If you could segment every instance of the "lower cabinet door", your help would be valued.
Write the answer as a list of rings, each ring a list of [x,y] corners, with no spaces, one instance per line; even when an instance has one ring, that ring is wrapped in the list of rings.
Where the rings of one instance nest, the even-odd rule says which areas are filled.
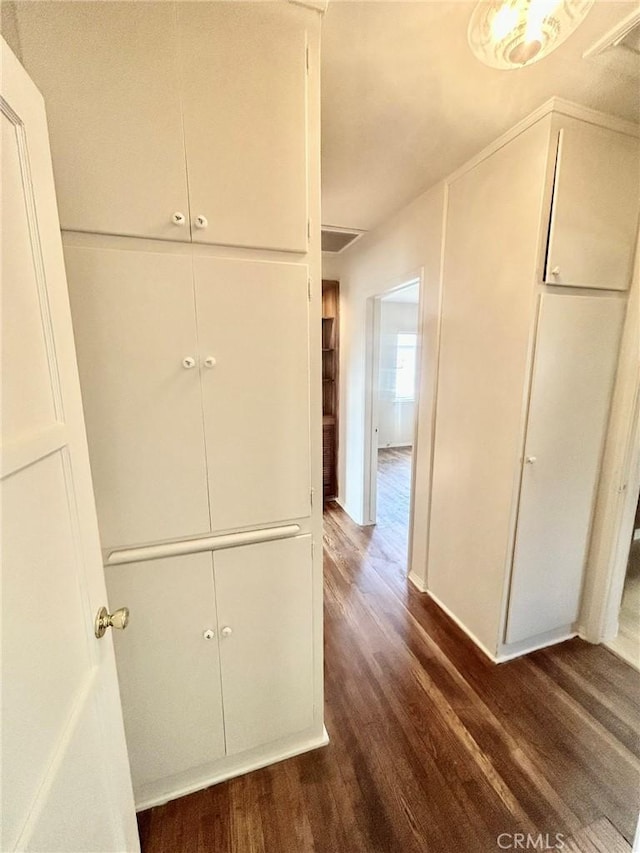
[[[130,623],[125,631],[113,631],[126,734],[134,789],[138,801],[146,785],[223,757],[225,750],[217,630],[211,552],[109,567],[105,570],[111,609],[126,605],[130,610]]]
[[[235,754],[301,731],[311,726],[313,721],[313,632],[311,536],[298,537],[222,550],[214,552],[214,569],[219,630],[227,754]]]
[[[624,301],[616,297],[574,295],[569,293],[542,295],[538,326],[509,603],[506,642],[514,643],[572,625],[578,614],[594,498],[624,315]]]

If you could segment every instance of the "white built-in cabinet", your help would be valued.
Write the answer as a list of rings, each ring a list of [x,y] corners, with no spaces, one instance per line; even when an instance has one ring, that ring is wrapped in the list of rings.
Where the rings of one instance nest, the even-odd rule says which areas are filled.
[[[321,310],[319,160],[319,12],[295,3],[60,2],[15,4],[15,26],[22,60],[43,94],[47,109],[92,472],[111,608],[130,607],[130,626],[115,639],[123,708],[137,806],[142,808],[325,743],[322,692],[322,596],[321,537],[321,474]]]
[[[300,252],[308,250],[309,211],[307,50],[309,39],[308,13],[285,3],[78,2],[18,4],[22,56],[47,102],[61,229]],[[69,51],[69,33],[75,40]]]
[[[584,121],[565,117],[557,128],[557,145],[544,280],[547,284],[613,290],[627,290],[630,282],[638,224],[638,200],[640,193],[638,138]]]
[[[115,637],[125,722],[136,798],[140,802],[161,797],[188,774],[226,773],[234,756],[310,729],[314,713],[311,537],[307,535],[280,540],[110,567],[107,573],[108,592],[112,600],[127,601],[134,616],[126,633]]]
[[[308,268],[303,264],[248,261],[241,262],[198,256],[193,259],[205,437],[212,530],[217,531],[281,522],[309,515],[311,509],[309,315]]]
[[[308,266],[304,264],[241,260],[69,246],[65,252],[88,435],[93,448],[92,467],[102,542],[106,549],[277,523],[309,516],[311,507],[310,395]]]
[[[530,400],[526,431],[506,635],[506,643],[520,642],[572,624],[577,618],[594,496],[625,307],[623,299],[610,295],[576,295],[572,293],[543,293],[540,298]]]
[[[502,659],[576,634],[595,494],[615,372],[638,225],[640,173],[640,145],[633,127],[556,102],[449,179],[443,267],[442,316],[428,563],[428,591],[494,659]]]
[[[181,90],[193,241],[257,247],[303,252],[307,249],[307,93],[306,89],[307,33],[296,12],[280,3],[180,3],[176,4],[180,49]]]

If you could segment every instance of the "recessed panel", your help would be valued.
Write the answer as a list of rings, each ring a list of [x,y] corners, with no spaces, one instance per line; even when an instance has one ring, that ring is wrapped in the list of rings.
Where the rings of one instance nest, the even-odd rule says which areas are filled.
[[[2,719],[3,835],[5,843],[15,836],[27,816],[32,798],[54,754],[59,736],[76,701],[88,666],[87,627],[83,620],[87,607],[80,595],[76,552],[69,511],[72,498],[68,495],[62,455],[58,453],[44,458],[2,481]],[[41,707],[37,696],[46,702],[46,714]],[[54,624],[49,616],[59,614]]]
[[[42,265],[28,169],[26,142],[21,125],[17,125],[2,112],[2,182],[1,203],[3,252],[1,264],[2,292],[2,402],[1,411],[3,444],[9,444],[52,425],[56,419],[45,337],[47,317]]]

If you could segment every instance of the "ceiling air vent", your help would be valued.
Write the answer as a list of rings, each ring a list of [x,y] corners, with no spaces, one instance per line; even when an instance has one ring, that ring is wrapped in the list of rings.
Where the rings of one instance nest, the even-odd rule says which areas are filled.
[[[585,59],[593,60],[637,83],[640,82],[640,11],[636,10],[626,17],[614,28],[589,48],[583,55]]]
[[[360,230],[323,226],[321,230],[321,248],[323,252],[334,253],[339,253],[361,236],[364,232]]]

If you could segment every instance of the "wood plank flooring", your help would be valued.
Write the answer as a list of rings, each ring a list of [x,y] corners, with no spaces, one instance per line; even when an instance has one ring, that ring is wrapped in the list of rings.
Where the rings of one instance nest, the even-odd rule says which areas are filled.
[[[499,666],[492,665],[429,599],[412,588],[404,577],[406,552],[392,519],[397,509],[379,504],[379,524],[374,528],[360,528],[334,503],[325,512],[325,599],[326,723],[332,743],[327,747],[202,791],[138,815],[144,853],[312,853],[482,853],[504,849],[527,849],[555,849],[557,832],[570,853],[627,853],[638,816],[640,785],[640,675],[605,649],[575,640]],[[393,489],[387,489],[386,500],[393,500]]]
[[[398,448],[383,448],[378,450],[377,485],[377,529],[385,536],[387,553],[391,556],[391,550],[403,576],[406,572],[409,522],[412,450],[409,446]]]

